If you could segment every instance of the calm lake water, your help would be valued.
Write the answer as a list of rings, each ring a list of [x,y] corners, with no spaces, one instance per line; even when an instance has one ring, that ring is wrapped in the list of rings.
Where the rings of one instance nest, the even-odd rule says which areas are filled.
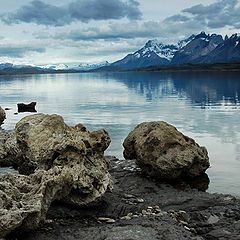
[[[68,124],[84,123],[90,130],[104,128],[111,134],[112,144],[106,153],[122,158],[122,141],[135,126],[143,121],[164,120],[174,125],[185,134],[193,138],[201,145],[206,146],[209,152],[211,167],[207,172],[211,181],[208,191],[228,193],[240,196],[240,73],[108,73],[98,73],[90,74],[79,74],[39,75],[17,76],[0,76],[0,106],[11,108],[7,113],[7,119],[2,127],[6,129],[13,129],[15,125],[25,114],[14,115],[17,103],[36,101],[38,112],[59,114],[63,116]]]

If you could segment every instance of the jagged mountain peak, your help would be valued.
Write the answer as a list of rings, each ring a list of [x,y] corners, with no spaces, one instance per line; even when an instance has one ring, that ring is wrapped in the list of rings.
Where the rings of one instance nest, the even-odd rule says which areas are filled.
[[[163,44],[159,43],[160,42],[156,39],[150,39],[152,40],[148,40],[145,45],[144,47],[147,48],[158,46]]]
[[[145,57],[149,57],[152,55],[157,55],[159,58],[166,59],[167,61],[171,61],[172,57],[173,59],[174,54],[178,49],[178,47],[174,45],[168,44],[164,44],[155,39],[147,41],[143,48],[142,48],[134,53],[134,57],[135,56],[138,58]]]
[[[229,39],[236,39],[240,38],[240,33],[236,33],[232,35]]]

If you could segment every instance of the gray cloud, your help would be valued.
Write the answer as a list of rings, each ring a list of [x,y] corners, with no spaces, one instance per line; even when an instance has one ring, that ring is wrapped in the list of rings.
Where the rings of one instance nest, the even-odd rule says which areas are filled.
[[[187,37],[192,34],[196,34],[203,30],[206,31],[210,31],[217,28],[230,27],[235,28],[240,27],[240,9],[238,4],[239,0],[220,0],[216,2],[205,6],[201,4],[185,9],[180,13],[167,18],[163,22],[151,21],[141,22],[137,21],[133,21],[126,23],[109,23],[102,26],[87,26],[85,27],[81,26],[77,29],[73,30],[65,30],[56,31],[52,34],[48,32],[35,34],[35,37],[40,38],[51,38],[63,40],[68,39],[74,41],[92,41],[103,40],[108,41],[139,38],[144,39],[157,38],[163,41],[168,41],[175,42],[180,39]]]
[[[133,22],[125,24],[115,23],[111,23],[102,27],[93,27],[83,28],[66,32],[61,32],[56,34],[52,37],[56,39],[70,39],[74,41],[88,40],[92,41],[97,40],[114,40],[125,39],[144,38],[148,38],[155,37],[159,35],[159,23],[153,22],[146,22],[142,23]]]
[[[27,5],[23,6],[17,10],[13,13],[8,13],[1,16],[1,20],[6,23],[9,24],[24,22],[29,23],[34,23],[42,25],[57,26],[63,26],[71,23],[76,21],[87,22],[91,20],[99,20],[120,19],[125,17],[131,20],[141,18],[141,13],[139,9],[139,3],[134,0],[77,0],[72,2],[67,5],[63,6],[56,6],[48,4],[40,0],[34,0]]]
[[[175,15],[165,19],[165,23],[179,23],[180,20],[185,24],[190,24],[197,25],[201,24],[202,29],[207,28],[222,28],[227,27],[240,28],[240,8],[238,4],[240,2],[237,0],[219,0],[216,2],[205,6],[202,4],[196,5],[190,8],[184,9],[181,14]]]
[[[16,46],[0,46],[0,56],[3,57],[13,57],[20,58],[27,54],[27,53],[32,52],[36,52],[41,53],[45,52],[45,48],[26,47]]]
[[[141,39],[145,41],[152,38],[157,38],[164,42],[175,42],[180,39],[187,37],[191,34],[200,32],[202,29],[202,23],[182,22],[172,22],[168,21],[167,23],[163,22],[147,21],[149,22],[135,22],[133,21],[128,23],[108,23],[107,25],[95,27],[80,27],[74,30],[60,30],[53,33],[49,33],[48,31],[38,32],[33,35],[39,39],[52,39],[64,41],[65,40],[70,40],[75,42],[86,41],[94,41],[96,42],[100,40],[114,42],[118,41],[131,40]]]

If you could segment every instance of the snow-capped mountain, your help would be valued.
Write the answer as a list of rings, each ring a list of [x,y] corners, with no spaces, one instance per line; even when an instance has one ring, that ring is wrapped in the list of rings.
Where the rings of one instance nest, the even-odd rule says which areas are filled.
[[[220,44],[209,54],[204,58],[202,62],[207,63],[224,63],[228,62],[229,63],[236,62],[240,62],[240,34],[233,34],[230,38],[226,37],[225,36],[225,40]]]
[[[73,69],[77,70],[81,70],[85,71],[88,70],[92,70],[102,67],[108,66],[111,64],[107,61],[99,63],[88,64],[90,63],[81,63],[74,67],[73,65],[72,68]]]
[[[200,32],[202,33],[196,35],[192,35],[184,40],[179,41],[176,45],[172,45],[160,43],[156,40],[150,40],[146,43],[144,47],[137,51],[128,55],[122,59],[111,64],[109,70],[128,70],[140,68],[159,66],[173,65],[192,64],[202,64],[225,63],[240,62],[240,34],[235,34],[230,37],[225,36],[224,40],[221,35],[213,34],[207,34],[204,32]]]
[[[162,43],[158,43],[157,40],[149,40],[145,45],[144,47],[137,51],[132,54],[128,54],[127,56],[120,60],[111,64],[111,67],[114,67],[128,69],[145,67],[150,66],[162,65],[166,65],[170,63],[176,51],[178,51],[178,46],[172,45],[165,45]]]
[[[178,47],[178,49],[180,49],[184,47],[193,40],[195,40],[193,39],[197,36],[194,34],[189,37],[185,39],[181,40],[177,43]]]
[[[222,36],[216,34],[208,35],[204,32],[201,32],[201,33],[193,37],[192,38],[186,45],[180,48],[178,52],[176,52],[173,58],[171,63],[174,64],[201,63],[202,63],[206,56],[211,52],[220,44],[224,41]]]
[[[48,65],[42,66],[42,68],[54,70],[65,70],[69,69],[68,65],[64,64],[58,64],[56,65]]]
[[[45,69],[57,70],[68,71],[72,71],[70,70],[77,71],[84,71],[93,70],[104,66],[108,66],[109,64],[109,62],[105,61],[105,62],[89,64],[91,63],[85,63],[75,64],[77,63],[71,64],[63,64],[51,65],[47,65],[41,66]]]

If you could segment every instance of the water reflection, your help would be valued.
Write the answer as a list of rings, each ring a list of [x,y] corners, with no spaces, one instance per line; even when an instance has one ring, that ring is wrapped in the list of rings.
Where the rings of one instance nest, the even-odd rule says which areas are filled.
[[[112,75],[112,77],[118,81],[122,82],[130,89],[134,89],[137,94],[144,95],[147,101],[152,101],[161,97],[172,95],[181,98],[191,99],[191,101],[194,105],[207,106],[213,105],[214,106],[220,106],[224,105],[229,106],[240,106],[240,74],[235,72],[211,73],[213,72],[205,73],[198,72],[200,73],[192,72],[184,73],[125,73]]]
[[[122,158],[122,142],[133,128],[139,123],[145,121],[164,120],[174,125],[185,134],[193,138],[202,145],[207,147],[210,157],[211,167],[208,171],[211,180],[210,191],[215,191],[235,194],[240,196],[240,125],[239,121],[240,117],[240,73],[235,73],[143,73],[138,72],[134,73],[111,73],[77,74],[11,76],[0,76],[0,106],[12,108],[7,113],[7,119],[2,128],[12,129],[19,120],[28,113],[15,114],[17,102],[38,102],[38,112],[62,114],[68,124],[76,124],[80,122],[86,125],[89,129],[104,128],[110,133],[112,141],[108,154]]]

